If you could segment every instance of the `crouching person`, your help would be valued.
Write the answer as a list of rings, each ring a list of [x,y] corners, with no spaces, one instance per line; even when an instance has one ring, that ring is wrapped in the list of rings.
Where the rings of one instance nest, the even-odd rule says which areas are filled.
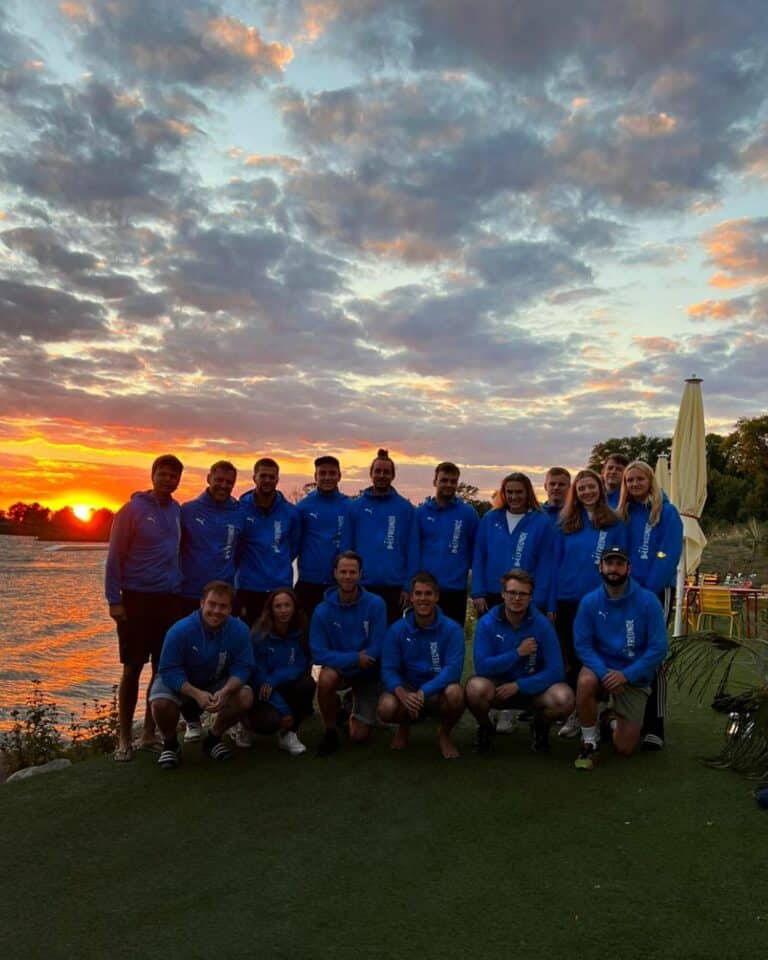
[[[306,620],[298,605],[296,595],[291,588],[281,588],[268,594],[263,612],[253,629],[253,648],[255,665],[251,680],[254,696],[254,703],[246,724],[254,734],[277,734],[278,747],[292,755],[300,755],[307,749],[298,736],[299,728],[303,720],[312,715],[315,682],[309,673],[309,662],[307,654]]]
[[[577,682],[576,709],[581,722],[581,750],[575,762],[576,769],[590,770],[596,765],[600,738],[597,717],[597,702],[608,697],[610,710],[603,715],[603,722],[618,754],[629,757],[638,747],[646,705],[655,673],[667,652],[667,634],[664,614],[657,596],[631,579],[627,552],[615,545],[605,550],[599,560],[603,585],[585,596],[580,603],[574,623],[574,646],[582,665]]]
[[[177,735],[177,727],[182,706],[194,700],[200,710],[214,715],[214,722],[202,745],[205,754],[215,761],[227,760],[231,755],[230,749],[222,740],[222,735],[229,726],[238,721],[250,710],[253,702],[252,690],[248,684],[254,664],[251,641],[247,626],[231,614],[235,590],[224,581],[213,581],[204,587],[199,610],[176,622],[167,633],[161,652],[158,673],[149,694],[153,717],[163,739],[163,748],[158,760],[159,766],[170,769],[179,766],[181,751]]]
[[[443,758],[452,759],[460,756],[449,734],[464,710],[464,692],[460,682],[464,661],[465,646],[463,630],[455,621],[443,615],[438,606],[439,590],[437,580],[429,572],[419,572],[412,578],[411,608],[402,619],[390,627],[385,638],[382,656],[382,679],[385,690],[378,702],[378,714],[382,723],[398,723],[398,729],[391,744],[392,749],[402,750],[407,746],[412,723],[424,715],[438,717],[438,742]]]
[[[565,682],[565,670],[557,635],[550,621],[532,603],[534,579],[522,569],[512,569],[501,577],[503,603],[494,607],[477,622],[474,644],[474,662],[476,674],[467,682],[466,691],[467,707],[479,722],[473,748],[479,753],[489,752],[495,730],[489,718],[490,707],[504,710],[514,708],[533,712],[531,746],[535,753],[549,750],[549,732],[552,721],[568,716],[573,709],[574,697],[572,690]]]

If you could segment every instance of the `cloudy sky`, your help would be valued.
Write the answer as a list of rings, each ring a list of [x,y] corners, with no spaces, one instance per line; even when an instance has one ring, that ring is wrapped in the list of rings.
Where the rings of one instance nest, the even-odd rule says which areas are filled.
[[[456,459],[468,480],[488,491],[514,465],[540,480],[548,464],[582,465],[595,441],[639,432],[671,436],[685,376],[702,376],[708,431],[729,432],[737,418],[766,412],[768,260],[768,6],[764,0],[284,0],[6,0],[0,8],[0,468],[0,507],[19,499],[116,505],[147,482],[148,465],[158,452],[176,452],[188,466],[181,499],[197,494],[209,462],[225,456],[242,468],[242,491],[254,456],[270,453],[281,462],[285,492],[310,479],[313,456],[328,450],[341,456],[349,493],[361,487],[375,447],[388,446],[398,465],[398,486],[415,500],[426,492],[435,461]]]

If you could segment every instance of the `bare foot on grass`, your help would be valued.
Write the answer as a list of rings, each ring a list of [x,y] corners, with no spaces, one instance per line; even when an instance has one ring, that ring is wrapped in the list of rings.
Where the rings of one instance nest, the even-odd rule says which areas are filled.
[[[406,724],[401,724],[398,728],[390,744],[390,749],[395,750],[403,750],[408,746],[410,734],[410,726]]]
[[[460,757],[460,753],[452,741],[448,732],[441,725],[438,729],[438,739],[439,745],[443,758],[448,759],[455,759]]]

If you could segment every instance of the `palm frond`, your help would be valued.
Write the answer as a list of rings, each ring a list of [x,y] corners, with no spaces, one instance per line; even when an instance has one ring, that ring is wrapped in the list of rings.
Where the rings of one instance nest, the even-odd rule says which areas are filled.
[[[725,733],[725,742],[721,751],[716,757],[704,759],[708,765],[719,768],[729,768],[738,773],[752,777],[764,778],[768,773],[768,687],[753,692],[749,697],[743,696],[736,698],[734,704],[738,708],[732,710],[728,718]]]
[[[729,638],[713,632],[702,633],[693,633],[673,638],[670,643],[666,669],[670,681],[699,700],[703,700],[715,691],[721,692],[725,690],[736,659],[747,661],[754,671],[754,689],[764,686],[765,679],[762,675],[765,655],[762,641]]]

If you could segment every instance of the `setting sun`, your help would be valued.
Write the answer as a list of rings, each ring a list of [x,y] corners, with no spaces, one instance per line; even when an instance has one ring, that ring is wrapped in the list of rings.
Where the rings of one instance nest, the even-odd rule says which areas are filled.
[[[90,506],[82,504],[77,504],[72,507],[72,512],[77,518],[83,522],[87,522],[91,519],[94,509]]]

